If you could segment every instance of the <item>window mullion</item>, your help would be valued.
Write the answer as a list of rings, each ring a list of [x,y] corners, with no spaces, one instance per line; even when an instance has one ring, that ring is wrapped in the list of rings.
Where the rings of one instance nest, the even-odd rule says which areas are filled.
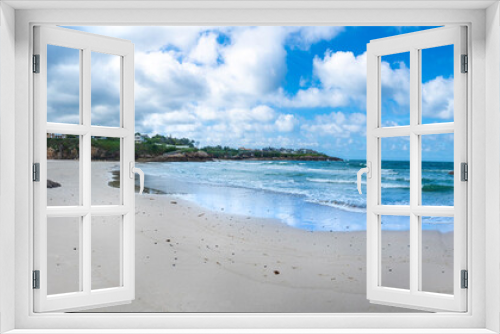
[[[420,246],[419,217],[415,214],[414,209],[418,207],[419,201],[420,168],[419,163],[420,159],[419,146],[419,136],[414,132],[419,122],[419,53],[418,49],[410,49],[410,126],[411,130],[410,135],[410,221],[410,290],[413,294],[418,291],[419,280]]]
[[[83,166],[83,173],[80,181],[82,185],[83,193],[83,206],[89,210],[82,218],[82,261],[81,266],[82,270],[81,274],[83,283],[83,293],[90,293],[91,289],[91,254],[92,250],[91,239],[91,216],[90,212],[91,202],[91,134],[90,130],[91,122],[91,50],[87,48],[83,50],[81,95],[82,99],[82,120],[83,126],[87,128],[87,132],[82,137],[82,142],[81,159]]]

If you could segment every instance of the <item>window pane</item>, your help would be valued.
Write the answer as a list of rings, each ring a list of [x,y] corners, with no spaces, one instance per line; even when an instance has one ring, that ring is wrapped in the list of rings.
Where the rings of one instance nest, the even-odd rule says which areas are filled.
[[[421,252],[422,256],[422,291],[453,294],[453,282],[454,284],[453,266],[454,258],[453,253],[454,249],[453,245],[454,241],[454,221],[452,217],[421,217],[422,243],[422,248]]]
[[[80,163],[79,159],[80,141],[80,136],[47,133],[47,206],[69,206],[80,205]]]
[[[410,216],[381,216],[381,286],[404,289],[410,289],[410,282],[409,278],[410,270]]]
[[[121,286],[120,282],[121,276],[121,242],[122,216],[97,216],[92,218],[91,234],[92,236],[92,289],[101,289]]]
[[[91,205],[121,205],[120,188],[120,161],[121,139],[109,137],[92,137],[91,142],[92,149],[91,154],[92,164],[91,168],[92,172],[92,195]]]
[[[47,122],[79,124],[80,122],[80,50],[64,47],[51,45],[47,45]]]
[[[402,126],[410,124],[410,95],[409,91],[410,83],[410,76],[409,72],[410,64],[410,52],[381,56],[381,126],[385,127],[392,126]]]
[[[47,284],[48,294],[57,294],[81,291],[80,284],[80,231],[81,217],[49,218],[47,220]]]
[[[453,122],[454,118],[454,82],[454,45],[449,45],[421,50],[421,98],[422,124],[448,122]]]
[[[454,206],[454,134],[440,134],[438,135],[421,135],[422,178],[422,205],[443,206]]]
[[[91,57],[91,121],[92,125],[101,126],[120,127],[120,90],[121,56],[92,52]]]
[[[389,138],[381,138],[381,205],[409,205],[410,199],[410,146],[409,137],[393,137]]]

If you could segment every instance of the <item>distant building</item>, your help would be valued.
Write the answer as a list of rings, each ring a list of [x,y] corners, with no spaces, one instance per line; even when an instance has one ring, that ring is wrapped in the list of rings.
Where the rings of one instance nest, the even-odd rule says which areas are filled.
[[[47,138],[53,138],[62,139],[66,138],[66,135],[64,134],[51,133],[47,133]]]
[[[136,134],[135,137],[135,143],[143,143],[147,137],[148,138],[150,137],[147,135]]]

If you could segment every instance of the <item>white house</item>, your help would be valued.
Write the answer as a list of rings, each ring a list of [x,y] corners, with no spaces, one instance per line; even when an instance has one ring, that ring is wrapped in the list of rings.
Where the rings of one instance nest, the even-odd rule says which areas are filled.
[[[135,136],[135,143],[140,143],[144,142],[144,136],[137,134]]]

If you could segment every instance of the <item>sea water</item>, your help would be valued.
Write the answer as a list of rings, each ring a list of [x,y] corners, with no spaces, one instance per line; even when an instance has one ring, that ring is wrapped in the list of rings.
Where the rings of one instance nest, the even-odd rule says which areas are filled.
[[[208,162],[171,162],[138,164],[146,174],[146,186],[193,202],[209,210],[250,217],[268,218],[277,219],[290,226],[311,231],[354,231],[366,229],[366,183],[363,177],[362,196],[357,192],[356,175],[359,169],[365,167],[365,161],[246,161],[226,161]],[[453,206],[453,162],[422,162],[422,205]],[[409,205],[409,161],[382,161],[381,188],[382,204],[391,205]],[[443,232],[453,230],[453,218],[433,217],[424,217],[425,227]],[[384,229],[396,230],[403,228],[402,217],[388,216],[383,220],[385,224]]]

